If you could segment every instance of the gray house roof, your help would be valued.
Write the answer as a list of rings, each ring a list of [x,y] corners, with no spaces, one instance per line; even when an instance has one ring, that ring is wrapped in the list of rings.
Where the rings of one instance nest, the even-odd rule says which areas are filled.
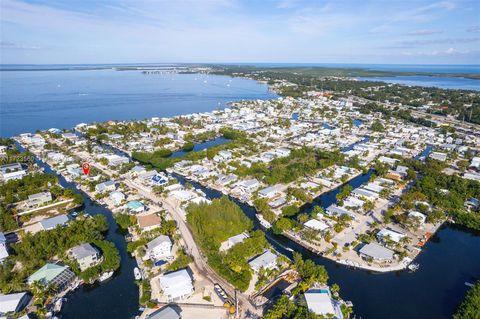
[[[393,259],[393,255],[394,253],[393,251],[375,243],[369,243],[361,248],[359,252],[364,255],[379,260],[389,260]]]
[[[167,306],[154,312],[149,315],[148,315],[147,319],[180,319],[180,315],[171,307],[169,306]]]
[[[276,262],[277,258],[278,257],[269,250],[266,251],[266,252],[250,261],[249,263],[252,268],[255,268],[260,269],[261,267],[265,267],[272,263]]]
[[[98,252],[93,246],[88,243],[84,243],[84,244],[79,245],[72,248],[71,251],[72,255],[75,259],[80,260],[86,257],[99,254],[98,253]]]
[[[165,235],[161,235],[151,241],[147,244],[147,250],[149,250],[149,251],[158,246],[166,242],[172,245],[172,243],[169,237]]]
[[[60,215],[50,218],[40,221],[40,224],[44,230],[47,230],[52,229],[59,225],[63,225],[68,222],[69,219],[68,219],[67,215],[63,214],[64,215]]]

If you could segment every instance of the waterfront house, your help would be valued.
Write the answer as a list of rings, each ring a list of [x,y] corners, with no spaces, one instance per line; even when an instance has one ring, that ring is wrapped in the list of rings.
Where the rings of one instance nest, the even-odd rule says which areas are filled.
[[[17,293],[7,294],[6,295],[0,294],[0,316],[8,316],[5,318],[11,318],[11,314],[17,313],[23,310],[28,304],[31,299],[31,295],[24,292]]]
[[[237,176],[233,174],[226,175],[224,174],[219,174],[217,178],[216,183],[220,185],[225,186],[237,180]]]
[[[85,243],[74,247],[70,249],[69,255],[74,259],[75,259],[78,264],[81,271],[85,271],[85,270],[98,264],[101,260],[100,256],[100,252],[94,247],[88,243]]]
[[[180,189],[181,190],[175,190],[169,193],[169,196],[171,196],[181,202],[186,202],[191,200],[195,198],[196,196],[193,192],[188,190],[184,190]]]
[[[447,158],[447,154],[445,153],[435,152],[431,152],[433,153],[430,153],[429,157],[436,160],[444,162]]]
[[[406,236],[405,235],[395,231],[386,228],[382,228],[377,234],[377,238],[380,242],[381,241],[385,242],[385,239],[388,238],[392,241],[396,243],[399,243],[402,238]]]
[[[154,261],[164,259],[171,256],[172,242],[168,236],[164,235],[160,235],[151,241],[147,244],[146,255],[149,259],[154,260]]]
[[[124,201],[126,197],[125,196],[122,192],[116,191],[112,191],[109,195],[109,197],[116,206],[118,206]]]
[[[269,206],[273,209],[275,209],[279,208],[287,203],[287,198],[285,197],[281,197],[271,202],[269,202]]]
[[[380,245],[376,243],[370,243],[365,245],[359,250],[359,254],[363,257],[368,259],[370,258],[374,260],[382,262],[394,260],[393,259],[394,252],[391,250]]]
[[[15,163],[11,164],[8,164],[0,166],[0,173],[2,177],[2,178],[5,182],[11,180],[20,179],[26,176],[26,171],[21,167],[23,166],[19,163]]]
[[[186,269],[182,269],[177,271],[162,275],[159,279],[160,286],[168,302],[172,302],[186,299],[192,295],[194,290],[192,279]]]
[[[52,201],[52,196],[50,192],[46,191],[30,195],[28,197],[27,203],[28,207],[39,207],[51,201]]]
[[[227,241],[222,242],[220,247],[220,251],[226,251],[233,247],[235,245],[242,242],[247,238],[250,236],[245,232],[231,237],[226,240]]]
[[[113,166],[113,167],[117,166],[121,166],[123,164],[129,163],[129,158],[124,156],[120,156],[115,154],[107,154],[109,155],[104,155],[103,158],[107,159],[108,163],[109,166]]]
[[[258,272],[261,268],[266,269],[273,269],[277,267],[277,255],[273,254],[269,249],[262,254],[254,258],[250,261],[249,260],[249,264],[254,271],[254,272]]]
[[[7,249],[6,238],[3,232],[0,232],[0,263],[2,263],[9,255],[8,251]]]
[[[272,186],[263,189],[258,192],[258,195],[263,198],[272,198],[278,195],[279,195],[283,188],[283,186],[279,184]]]
[[[52,285],[56,291],[63,291],[75,278],[75,274],[66,266],[61,265],[57,264],[48,263],[27,278],[27,283],[31,286],[34,282],[38,282],[44,286],[48,286]]]
[[[95,190],[100,193],[102,193],[108,191],[112,191],[116,190],[116,185],[114,181],[109,180],[109,181],[104,182],[100,183],[95,186]]]
[[[40,226],[41,226],[42,230],[51,230],[57,227],[58,226],[62,226],[66,224],[69,220],[67,215],[63,214],[57,216],[45,219],[39,222]]]
[[[256,190],[261,186],[260,182],[256,179],[251,179],[247,180],[241,181],[237,184],[238,186],[238,187],[246,193],[250,193],[255,191]]]
[[[315,219],[311,219],[304,223],[304,227],[314,230],[319,231],[323,233],[324,232],[330,228],[331,227],[322,221]]]
[[[166,306],[153,312],[148,315],[147,315],[146,319],[179,319],[181,318],[180,314],[172,307],[170,306]]]
[[[82,176],[84,174],[82,168],[77,164],[72,164],[67,166],[67,171],[70,176],[74,178]]]
[[[373,191],[368,190],[362,187],[363,188],[357,188],[352,191],[352,195],[356,196],[356,197],[361,199],[364,198],[370,201],[374,201],[379,198],[379,194]]]
[[[137,218],[137,223],[141,231],[149,231],[154,229],[160,227],[161,222],[161,218],[157,214],[153,213],[149,214],[143,215],[138,215]]]
[[[340,207],[334,204],[332,204],[325,210],[325,214],[329,216],[337,216],[348,215],[352,217],[354,219],[356,219],[356,217],[354,213],[342,207]]]
[[[339,319],[343,319],[343,314],[339,302],[333,299],[331,296],[330,290],[326,286],[321,288],[312,288],[306,291],[304,294],[308,309],[314,313],[321,316],[325,318]]]
[[[58,163],[64,163],[69,161],[70,159],[69,157],[59,152],[51,152],[47,153],[47,159],[53,162]]]

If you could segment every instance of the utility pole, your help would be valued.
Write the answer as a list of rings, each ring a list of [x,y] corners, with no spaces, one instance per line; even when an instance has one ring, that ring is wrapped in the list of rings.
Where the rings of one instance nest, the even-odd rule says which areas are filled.
[[[237,289],[234,290],[235,306],[235,317],[238,318],[239,314],[238,304],[237,293]]]

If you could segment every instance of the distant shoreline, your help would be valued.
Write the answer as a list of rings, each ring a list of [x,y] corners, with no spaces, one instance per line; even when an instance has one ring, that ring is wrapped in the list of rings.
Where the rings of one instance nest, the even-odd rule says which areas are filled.
[[[401,76],[421,76],[442,77],[463,78],[480,80],[480,66],[478,65],[444,65],[439,66],[435,65],[430,66],[426,65],[391,65],[391,68],[414,68],[418,67],[433,68],[458,68],[465,67],[478,68],[479,72],[448,72],[385,70],[389,66],[381,64],[375,65],[350,65],[345,67],[336,65],[329,66],[325,66],[302,64],[278,64],[274,63],[270,64],[215,64],[173,63],[171,64],[109,64],[87,65],[76,64],[68,65],[26,65],[8,64],[0,65],[0,71],[81,71],[104,70],[127,71],[160,70],[207,66],[214,67],[235,67],[253,70],[286,71],[284,70],[312,73],[321,76],[356,77],[378,77]]]

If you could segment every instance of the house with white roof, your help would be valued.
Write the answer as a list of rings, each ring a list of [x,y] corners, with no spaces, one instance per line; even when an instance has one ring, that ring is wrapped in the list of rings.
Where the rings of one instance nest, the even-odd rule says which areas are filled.
[[[272,198],[278,195],[279,195],[283,188],[283,186],[279,184],[277,184],[263,189],[258,192],[258,195],[263,198]]]
[[[246,193],[251,193],[258,189],[261,185],[259,181],[256,179],[248,179],[250,180],[239,181],[241,182],[237,183],[238,187]]]
[[[371,258],[374,260],[382,262],[389,261],[393,260],[394,252],[391,250],[380,245],[376,243],[370,243],[365,245],[359,250],[359,254],[363,257],[368,259]]]
[[[436,160],[444,162],[447,158],[447,154],[445,153],[435,152],[431,152],[433,153],[430,153],[429,157]]]
[[[63,214],[57,216],[45,219],[39,222],[40,225],[43,230],[51,230],[57,227],[58,226],[62,226],[66,224],[69,220],[67,215]]]
[[[331,227],[324,222],[316,219],[311,219],[304,223],[304,226],[310,229],[316,230],[322,232],[324,232],[330,228]]]
[[[101,256],[99,251],[89,243],[84,243],[74,247],[70,249],[69,254],[71,258],[75,259],[78,264],[81,271],[83,271],[98,264],[101,260]]]
[[[343,319],[343,314],[339,303],[331,297],[330,291],[327,286],[322,288],[312,288],[306,291],[304,294],[308,309],[314,313],[322,316],[325,318],[339,319]]]
[[[42,192],[34,194],[28,196],[27,205],[30,207],[39,207],[51,201],[52,201],[52,196],[50,192],[48,191],[44,191],[46,192]]]
[[[11,164],[8,164],[0,166],[0,173],[2,177],[3,180],[6,181],[23,178],[27,174],[20,163],[15,163]]]
[[[6,295],[0,294],[0,316],[5,316],[20,312],[26,307],[31,299],[31,295],[24,292],[17,293],[7,294]],[[10,318],[10,316],[7,317]]]
[[[342,207],[340,207],[334,204],[332,204],[325,210],[325,214],[329,216],[337,216],[348,215],[352,217],[354,219],[356,218],[355,214],[349,210],[346,209]]]
[[[385,238],[389,238],[391,240],[396,243],[399,243],[402,238],[406,236],[405,235],[395,231],[386,228],[382,228],[377,234],[377,239],[380,241],[384,241]]]
[[[272,253],[269,249],[262,254],[254,258],[250,261],[249,260],[249,264],[254,271],[254,272],[258,272],[261,268],[268,269],[273,269],[277,267],[277,255]]]
[[[222,242],[220,247],[220,251],[226,251],[233,247],[235,245],[242,242],[247,238],[250,236],[245,232],[231,237],[226,240],[227,241]]]
[[[164,259],[171,256],[172,245],[172,241],[168,236],[164,235],[160,235],[151,241],[147,244],[146,254],[145,256],[150,259],[154,261]]]
[[[352,195],[353,195],[360,199],[365,198],[368,200],[373,201],[379,198],[379,194],[375,192],[368,190],[362,187],[361,188],[357,188],[352,191]]]
[[[97,192],[102,193],[108,191],[115,191],[116,189],[116,185],[114,181],[113,181],[110,180],[105,182],[97,184],[95,187],[95,189]]]
[[[112,191],[109,195],[109,197],[116,206],[120,205],[125,199],[126,197],[122,192],[116,191]]]
[[[177,301],[186,299],[192,295],[194,290],[192,279],[186,269],[182,269],[177,271],[162,275],[159,279],[161,290],[162,288],[163,293],[168,301],[169,302]]]

